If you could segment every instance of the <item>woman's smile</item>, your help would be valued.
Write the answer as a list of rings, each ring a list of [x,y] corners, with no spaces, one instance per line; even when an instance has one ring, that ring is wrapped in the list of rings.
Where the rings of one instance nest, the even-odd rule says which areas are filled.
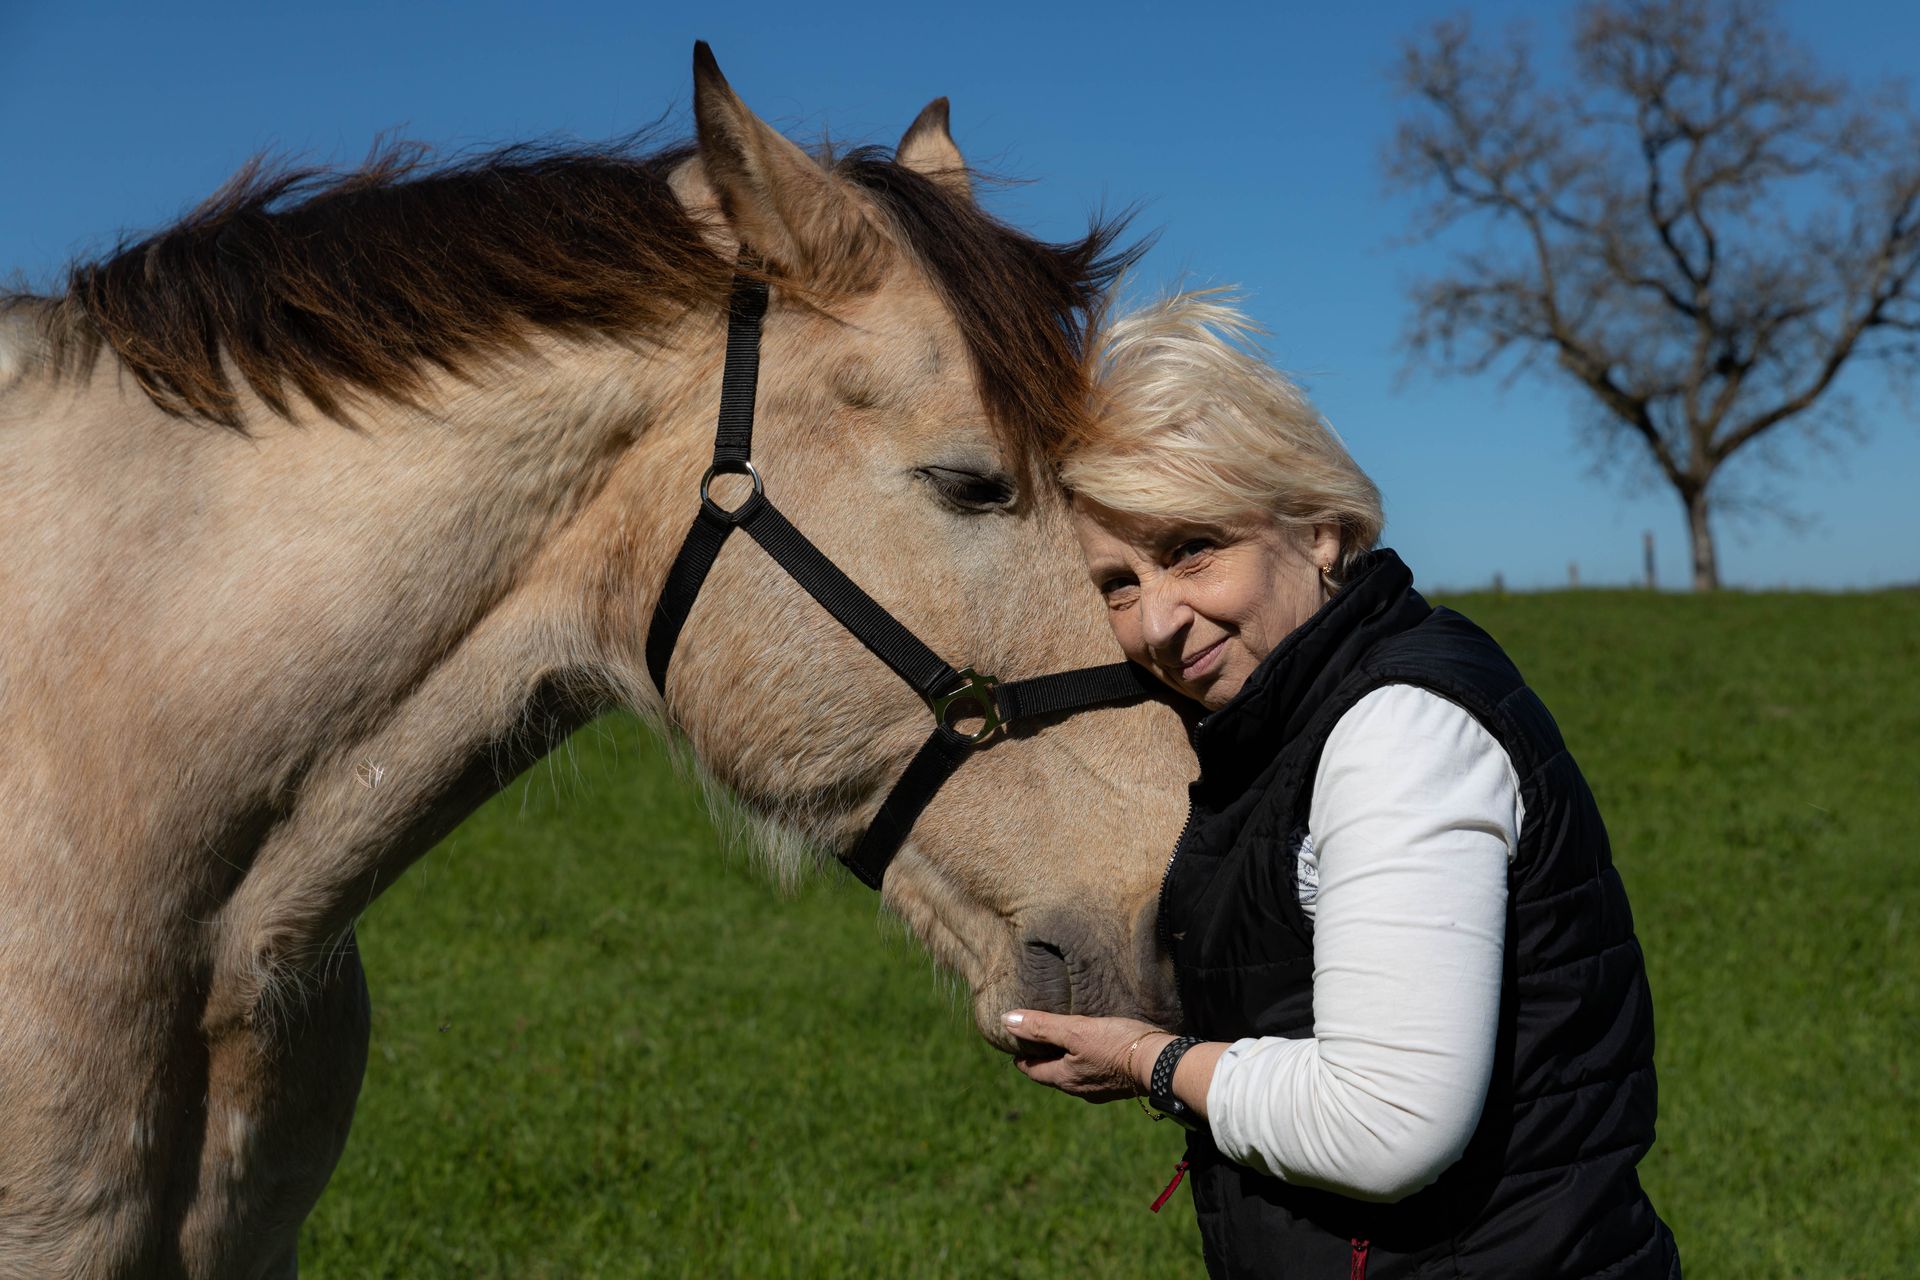
[[[1178,669],[1182,680],[1192,681],[1212,673],[1217,669],[1224,655],[1225,647],[1228,637],[1223,636],[1192,657],[1183,661]]]

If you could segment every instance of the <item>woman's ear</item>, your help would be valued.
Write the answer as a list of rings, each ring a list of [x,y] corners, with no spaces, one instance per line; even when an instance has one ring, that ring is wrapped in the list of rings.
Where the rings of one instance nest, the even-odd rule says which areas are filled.
[[[802,150],[750,111],[728,84],[706,42],[696,42],[693,63],[698,158],[674,177],[675,193],[693,215],[717,215],[740,241],[785,275],[807,284],[852,287],[864,281],[882,248],[882,240],[853,194]]]
[[[1318,523],[1312,526],[1308,554],[1316,568],[1338,572],[1342,553],[1342,539],[1340,527],[1337,523]]]

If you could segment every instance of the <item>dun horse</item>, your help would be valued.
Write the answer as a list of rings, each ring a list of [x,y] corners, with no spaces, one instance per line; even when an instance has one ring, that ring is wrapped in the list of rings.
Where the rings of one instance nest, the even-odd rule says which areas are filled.
[[[787,862],[849,850],[930,727],[929,709],[745,537],[728,541],[684,628],[662,700],[642,660],[647,619],[695,505],[720,390],[729,279],[744,241],[771,277],[754,454],[771,498],[839,565],[942,655],[1012,679],[1116,658],[1043,457],[1083,407],[1088,316],[1121,260],[1107,230],[1059,247],[1014,232],[977,209],[940,101],[921,114],[896,150],[814,160],[747,111],[702,49],[695,52],[696,142],[662,152],[513,150],[448,168],[390,155],[345,178],[244,175],[177,226],[73,272],[65,295],[0,303],[0,1098],[0,1276],[292,1275],[297,1232],[343,1149],[366,1058],[369,1002],[352,935],[356,915],[464,815],[592,715],[622,705],[682,733],[704,768],[766,822]],[[1173,711],[1148,702],[1045,723],[981,749],[934,800],[884,878],[884,900],[969,987],[983,1035],[1015,1003],[1165,1016],[1166,987],[1148,922],[1190,758]]]

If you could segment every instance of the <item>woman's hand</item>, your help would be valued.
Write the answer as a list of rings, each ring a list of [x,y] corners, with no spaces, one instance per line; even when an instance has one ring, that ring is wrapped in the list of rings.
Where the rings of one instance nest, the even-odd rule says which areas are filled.
[[[1022,1053],[1015,1058],[1016,1067],[1030,1079],[1092,1102],[1108,1102],[1146,1093],[1147,1077],[1161,1049],[1174,1038],[1172,1034],[1138,1020],[1109,1017],[1094,1018],[1021,1009],[1003,1016],[1008,1031],[1022,1043]],[[1033,1052],[1043,1046],[1062,1050],[1058,1055]],[[1128,1052],[1134,1045],[1132,1063],[1127,1062]]]

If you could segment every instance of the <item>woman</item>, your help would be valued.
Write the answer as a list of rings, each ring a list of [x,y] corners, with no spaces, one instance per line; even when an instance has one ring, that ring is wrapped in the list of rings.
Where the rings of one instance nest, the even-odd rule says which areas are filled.
[[[1168,867],[1159,922],[1181,991],[1187,1037],[1129,1020],[1013,1010],[1006,1023],[1027,1048],[1017,1064],[1032,1079],[1097,1102],[1137,1096],[1190,1125],[1188,1160],[1209,1270],[1218,1276],[1678,1276],[1678,1250],[1636,1180],[1654,1132],[1653,1022],[1644,966],[1595,802],[1548,714],[1494,642],[1460,615],[1427,605],[1393,552],[1373,549],[1382,521],[1378,492],[1298,391],[1237,345],[1247,324],[1219,301],[1186,294],[1117,321],[1105,346],[1098,425],[1063,461],[1089,568],[1125,652],[1195,704],[1193,814]]]

